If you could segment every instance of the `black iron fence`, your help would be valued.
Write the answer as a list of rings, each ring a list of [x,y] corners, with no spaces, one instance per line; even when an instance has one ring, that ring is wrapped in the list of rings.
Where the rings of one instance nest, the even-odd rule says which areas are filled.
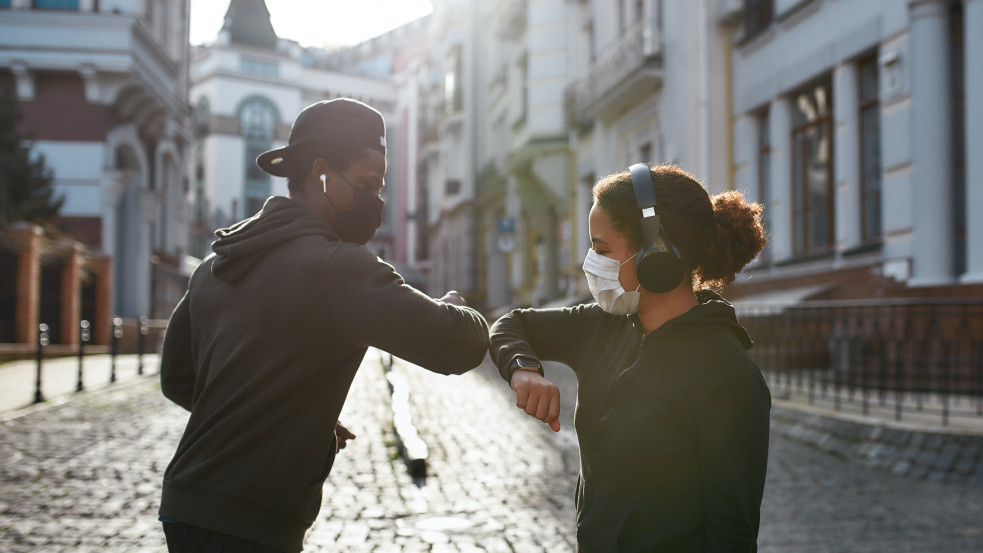
[[[847,404],[857,406],[866,416],[872,408],[892,409],[897,420],[901,420],[905,412],[937,412],[943,425],[948,425],[952,416],[983,417],[983,298],[943,300],[884,300],[873,302],[832,301],[826,302],[807,302],[790,307],[769,305],[740,306],[739,317],[757,344],[750,353],[765,374],[776,397],[803,396],[811,403],[824,400],[839,410]]]

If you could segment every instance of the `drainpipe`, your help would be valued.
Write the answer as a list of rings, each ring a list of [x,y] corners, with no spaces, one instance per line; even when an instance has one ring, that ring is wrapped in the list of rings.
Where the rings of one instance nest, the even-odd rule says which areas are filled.
[[[700,147],[700,170],[699,179],[705,181],[709,178],[709,73],[708,14],[708,0],[700,0],[698,21],[699,27],[699,52],[700,58],[699,109]]]

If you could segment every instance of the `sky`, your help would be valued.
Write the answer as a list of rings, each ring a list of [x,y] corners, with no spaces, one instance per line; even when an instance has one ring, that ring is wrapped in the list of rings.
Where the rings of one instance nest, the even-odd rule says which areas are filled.
[[[271,15],[271,22],[278,37],[294,40],[305,46],[347,46],[379,35],[431,12],[432,4],[427,0],[265,0]],[[197,44],[213,42],[221,28],[230,0],[190,0],[190,43]]]

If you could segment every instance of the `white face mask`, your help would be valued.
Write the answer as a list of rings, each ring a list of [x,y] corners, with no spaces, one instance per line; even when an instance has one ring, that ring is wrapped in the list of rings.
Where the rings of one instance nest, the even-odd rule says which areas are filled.
[[[640,297],[639,289],[627,293],[622,287],[619,280],[619,273],[621,266],[633,259],[634,255],[624,262],[620,263],[616,260],[597,254],[593,249],[589,249],[583,265],[589,288],[594,298],[602,309],[606,312],[617,315],[636,314]]]

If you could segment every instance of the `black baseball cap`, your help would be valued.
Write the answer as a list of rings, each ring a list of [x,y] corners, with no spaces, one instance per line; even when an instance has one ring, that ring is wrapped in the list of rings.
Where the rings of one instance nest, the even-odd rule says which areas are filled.
[[[339,98],[315,103],[302,110],[295,120],[290,132],[287,146],[267,151],[259,155],[256,160],[257,165],[264,171],[274,176],[287,177],[296,167],[297,163],[305,163],[309,161],[310,154],[318,150],[318,146],[327,147],[340,141],[351,142],[386,153],[386,132],[384,120],[380,112],[364,103],[350,98]]]

